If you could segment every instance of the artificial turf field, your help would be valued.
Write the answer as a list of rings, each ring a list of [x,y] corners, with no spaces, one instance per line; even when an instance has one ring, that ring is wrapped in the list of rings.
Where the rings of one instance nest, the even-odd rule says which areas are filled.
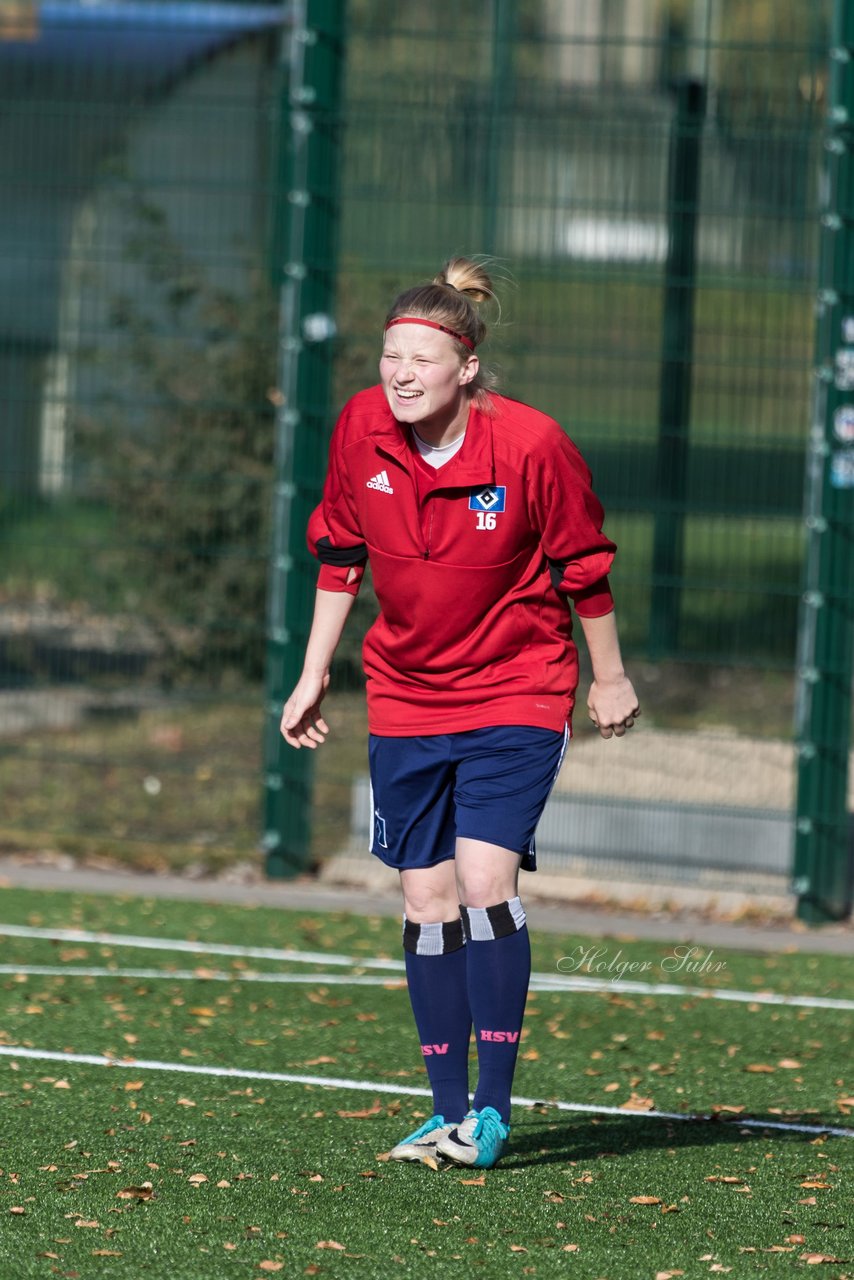
[[[697,950],[687,958],[670,944],[533,934],[534,982],[519,1061],[511,1149],[497,1169],[485,1172],[389,1163],[381,1155],[430,1113],[425,1076],[400,971],[399,924],[393,919],[4,890],[0,1075],[4,1121],[0,1149],[0,1280],[49,1276],[212,1280],[273,1274],[347,1277],[507,1275],[619,1280],[726,1273],[739,1277],[808,1271],[837,1280],[854,1276],[854,957]],[[129,941],[38,936],[61,928],[135,937]],[[244,955],[250,947],[287,950],[292,957]]]

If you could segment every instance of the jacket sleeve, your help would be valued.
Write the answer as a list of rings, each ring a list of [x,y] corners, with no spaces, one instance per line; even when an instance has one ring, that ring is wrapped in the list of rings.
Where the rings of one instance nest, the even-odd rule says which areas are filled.
[[[536,458],[532,498],[532,512],[555,589],[571,598],[579,617],[596,617],[609,613],[615,607],[607,577],[617,548],[601,530],[605,511],[592,489],[590,471],[574,444],[562,432],[554,449]]]
[[[361,533],[342,454],[342,447],[346,417],[346,408],[335,428],[330,446],[328,467],[322,499],[309,519],[307,538],[309,550],[321,562],[317,586],[324,590],[358,594],[367,560],[367,549]]]

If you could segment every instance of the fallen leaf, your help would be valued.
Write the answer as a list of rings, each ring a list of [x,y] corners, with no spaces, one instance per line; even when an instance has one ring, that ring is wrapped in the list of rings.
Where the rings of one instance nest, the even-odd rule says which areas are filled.
[[[562,1246],[562,1251],[571,1252],[578,1251],[579,1245],[575,1243],[565,1244],[567,1245]]]
[[[26,1210],[21,1206],[14,1206],[9,1208],[9,1213],[15,1215],[21,1216],[26,1214]]]
[[[177,1105],[181,1106],[190,1107],[195,1107],[196,1103],[190,1099],[184,1098],[179,1098],[177,1101]]]
[[[818,1180],[808,1180],[800,1183],[799,1185],[804,1188],[811,1189],[829,1189],[833,1185],[824,1181]]]
[[[124,1091],[133,1092],[141,1090],[144,1086],[144,1081],[129,1081],[124,1084]]]
[[[231,1242],[223,1242],[223,1248],[229,1251],[235,1251],[238,1247],[237,1245]]]
[[[634,1196],[629,1198],[629,1203],[648,1205],[661,1204],[662,1202],[660,1198],[652,1196]]]
[[[435,1171],[439,1171],[439,1165],[435,1158],[429,1155],[423,1156],[420,1162]]]
[[[799,1256],[799,1260],[804,1261],[809,1264],[828,1263],[832,1263],[837,1264],[846,1261],[833,1255],[828,1255],[817,1253],[806,1253]]]
[[[53,1087],[57,1089],[70,1089],[71,1087],[70,1083],[65,1080],[58,1080],[54,1082]]]
[[[130,1186],[122,1189],[116,1193],[116,1198],[127,1199],[134,1199],[142,1201],[148,1200],[153,1197],[153,1187],[150,1182],[146,1182],[138,1186]]]
[[[199,1185],[208,1181],[207,1176],[202,1173],[196,1173],[189,1176],[187,1180],[190,1184]]]
[[[98,1228],[101,1224],[96,1220],[87,1220],[79,1219],[74,1222],[74,1226],[78,1228],[84,1228],[91,1229]]]
[[[217,1182],[216,1186],[223,1189],[231,1187],[231,1183],[224,1179]]]
[[[337,1115],[342,1118],[365,1118],[379,1114],[381,1110],[381,1104],[379,1098],[376,1098],[369,1108],[351,1111],[343,1110],[337,1111]]]
[[[319,1249],[345,1250],[345,1246],[333,1240],[329,1240],[327,1241],[321,1241],[317,1242],[315,1247]]]
[[[305,1061],[303,1065],[308,1066],[326,1064],[332,1064],[336,1062],[336,1058],[329,1056],[321,1056],[314,1059]]]
[[[636,1111],[646,1111],[654,1109],[655,1104],[653,1098],[642,1097],[633,1092],[628,1100],[619,1105],[621,1109]]]
[[[518,1253],[526,1253],[529,1251],[526,1247],[514,1244],[509,1244],[509,1250]]]
[[[793,1059],[784,1058],[784,1059],[778,1061],[778,1067],[785,1069],[797,1069],[801,1067],[802,1063]]]
[[[749,1064],[744,1067],[743,1070],[754,1073],[774,1073],[776,1069],[774,1067],[767,1064]]]
[[[655,1274],[655,1280],[672,1280],[673,1277],[684,1275],[684,1271],[676,1269],[677,1270],[672,1270],[660,1271]]]
[[[263,1260],[258,1265],[260,1270],[269,1273],[277,1272],[282,1270],[284,1266],[283,1262],[268,1260]]]
[[[461,1185],[466,1185],[481,1186],[485,1185],[485,1177],[482,1173],[481,1177],[470,1179],[459,1179]]]
[[[92,1251],[92,1256],[113,1257],[119,1257],[123,1256],[122,1252],[108,1249],[97,1249]]]

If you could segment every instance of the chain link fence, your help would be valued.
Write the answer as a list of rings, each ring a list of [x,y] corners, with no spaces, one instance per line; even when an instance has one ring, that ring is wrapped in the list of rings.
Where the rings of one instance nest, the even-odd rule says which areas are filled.
[[[613,581],[624,644],[647,716],[633,743],[597,745],[581,723],[541,838],[541,861],[608,875],[678,877],[723,884],[742,870],[784,886],[790,862],[792,676],[803,556],[802,490],[809,409],[821,131],[825,103],[829,5],[815,0],[512,0],[474,6],[350,0],[343,30],[345,73],[337,156],[339,211],[333,407],[375,379],[379,329],[388,299],[459,252],[493,256],[504,310],[485,351],[507,393],[556,416],[587,456],[619,550]],[[288,41],[301,6],[129,3],[82,6],[68,0],[0,26],[0,371],[0,838],[8,845],[202,867],[259,856],[265,601],[271,539],[274,422],[281,401],[278,304]],[[315,861],[361,840],[365,754],[358,644],[373,605],[366,589],[342,648],[328,713],[337,735],[318,756],[311,855]]]

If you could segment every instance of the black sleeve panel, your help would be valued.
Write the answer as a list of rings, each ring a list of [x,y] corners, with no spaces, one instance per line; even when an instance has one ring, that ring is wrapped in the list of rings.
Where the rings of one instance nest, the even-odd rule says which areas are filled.
[[[548,562],[550,576],[552,584],[555,590],[566,594],[565,589],[561,586],[566,567],[567,562],[549,559]]]
[[[317,557],[321,563],[339,567],[343,567],[364,564],[367,560],[367,549],[364,543],[349,547],[336,547],[332,545],[328,536],[323,536],[317,539]]]

